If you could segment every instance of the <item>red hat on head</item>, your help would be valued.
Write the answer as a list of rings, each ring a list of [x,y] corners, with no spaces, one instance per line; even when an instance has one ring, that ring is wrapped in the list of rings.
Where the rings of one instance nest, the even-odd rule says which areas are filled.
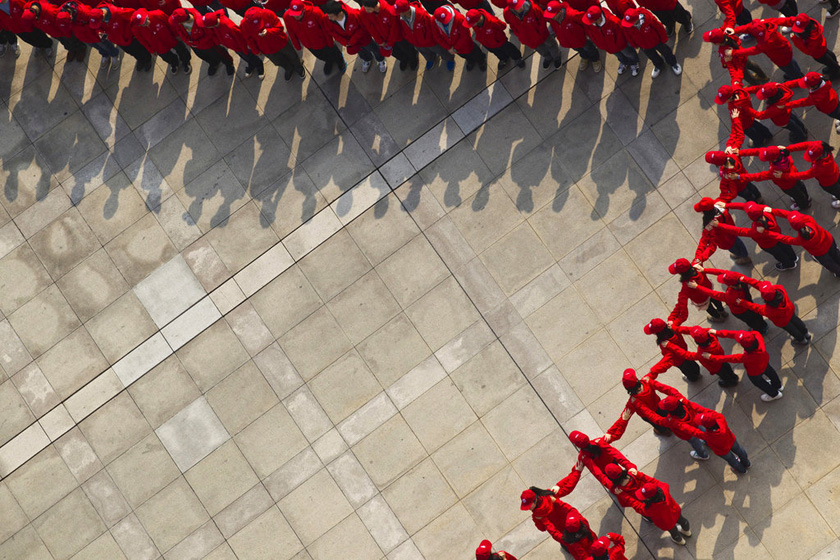
[[[792,228],[798,230],[808,225],[808,221],[805,215],[804,215],[799,212],[793,212],[788,215],[788,221]]]
[[[823,78],[821,74],[817,72],[807,72],[801,80],[802,84],[807,87],[811,88],[816,87],[822,82]]]
[[[740,275],[728,271],[721,274],[717,277],[718,282],[725,285],[732,286],[737,285],[740,281]]]
[[[680,401],[675,397],[671,396],[667,396],[659,402],[659,408],[665,411],[670,412],[675,411],[678,407]]]
[[[582,19],[583,23],[590,25],[595,25],[602,17],[603,13],[600,7],[594,5],[589,7],[585,13],[585,15]]]
[[[813,19],[804,14],[799,14],[795,19],[792,28],[793,32],[798,33],[804,32],[807,26]]]
[[[565,525],[565,529],[571,532],[575,532],[579,530],[581,526],[581,518],[579,513],[575,512],[571,512],[567,515]]]
[[[551,0],[547,5],[544,12],[549,14],[553,16],[560,12],[563,7],[559,2],[555,0]]]
[[[219,23],[220,17],[218,12],[209,12],[203,15],[202,20],[203,24],[208,27],[216,27]]]
[[[625,12],[621,22],[621,25],[628,28],[634,26],[638,22],[639,18],[639,11],[635,8],[628,8]]]
[[[778,92],[778,87],[777,83],[772,82],[768,82],[761,87],[756,93],[756,97],[761,100],[765,100],[774,97]]]
[[[724,85],[720,87],[714,100],[716,104],[722,105],[728,102],[732,95],[734,90],[731,85]]]
[[[402,13],[408,11],[410,8],[410,4],[408,0],[396,0],[394,5],[396,13]]]
[[[522,492],[520,496],[521,502],[520,509],[524,511],[530,509],[532,504],[536,501],[536,494],[531,490],[529,489]]]
[[[622,378],[622,383],[625,389],[630,389],[634,387],[639,381],[635,370],[631,368],[627,368],[623,373]]]
[[[697,212],[703,212],[708,211],[713,209],[715,201],[709,197],[703,197],[699,202],[694,205],[694,210]]]
[[[508,0],[507,5],[510,8],[517,11],[521,10],[524,6],[525,0]]]
[[[759,159],[764,162],[769,162],[776,161],[781,155],[781,150],[776,146],[772,146],[768,147],[759,149]]]
[[[36,15],[34,11],[27,8],[23,10],[21,17],[21,21],[28,24],[32,24],[36,19]]]
[[[59,11],[56,16],[56,22],[61,23],[59,24],[66,25],[72,23],[72,17],[70,13],[66,11]]]
[[[766,28],[764,24],[761,20],[753,20],[748,26],[748,33],[755,37],[763,37],[766,32]]]
[[[490,541],[485,539],[480,544],[477,548],[475,552],[476,556],[476,560],[489,560],[492,552],[492,545]]]
[[[818,143],[813,145],[803,154],[803,158],[807,161],[812,163],[822,158],[824,154],[823,145]]]
[[[479,21],[482,15],[480,11],[476,9],[471,9],[466,12],[465,17],[465,27],[475,26]]]
[[[717,28],[708,31],[703,34],[703,40],[707,42],[714,43],[720,43],[724,41],[725,35],[724,30]]]
[[[595,540],[590,547],[590,555],[593,557],[601,556],[608,553],[610,545],[610,542],[608,538],[604,536],[602,536]]]
[[[748,201],[744,207],[745,212],[750,219],[755,221],[760,219],[764,214],[763,210],[764,206],[752,201]]]
[[[681,274],[691,269],[691,264],[686,258],[680,258],[670,265],[669,264],[668,270],[671,275]]]
[[[665,329],[668,325],[662,319],[658,318],[653,318],[644,328],[644,333],[648,335],[657,334]]]
[[[758,284],[757,287],[761,296],[766,301],[772,300],[775,296],[777,288],[771,282],[767,281],[763,281]]]
[[[604,474],[612,481],[616,481],[624,475],[624,471],[618,464],[610,463],[605,466],[604,470]]]
[[[751,347],[755,344],[756,340],[755,336],[752,332],[748,331],[742,331],[737,336],[736,340],[742,347],[747,348]]]
[[[170,16],[170,21],[176,24],[179,24],[185,22],[189,19],[189,14],[183,8],[179,8],[174,10]]]
[[[714,150],[706,153],[705,160],[708,163],[713,165],[720,166],[724,164],[728,156],[725,152],[721,151]]]
[[[434,18],[439,21],[446,25],[450,23],[454,17],[454,9],[452,9],[448,6],[439,6],[434,12]]]
[[[305,6],[303,2],[297,0],[293,1],[287,11],[290,16],[295,17],[302,15],[304,11]]]
[[[144,9],[139,9],[134,12],[131,20],[133,24],[141,25],[147,20],[148,16],[148,12]]]
[[[646,483],[637,491],[636,496],[638,499],[643,500],[651,498],[655,495],[658,490],[658,486],[656,484],[648,482]]]
[[[88,22],[89,27],[93,29],[100,29],[101,25],[104,18],[104,15],[101,9],[92,9],[90,12]]]
[[[701,343],[707,341],[710,335],[707,330],[700,326],[695,325],[690,328],[690,335],[695,342]]]
[[[569,440],[578,448],[582,448],[587,446],[590,442],[588,436],[579,431],[575,430],[569,434]]]

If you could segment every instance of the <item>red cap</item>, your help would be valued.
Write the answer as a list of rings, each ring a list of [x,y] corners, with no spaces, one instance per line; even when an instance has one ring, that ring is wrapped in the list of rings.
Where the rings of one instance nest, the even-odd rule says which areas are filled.
[[[631,368],[627,368],[623,373],[622,378],[622,383],[625,389],[630,389],[634,387],[639,381],[635,370]]]
[[[529,489],[522,492],[520,496],[521,501],[520,508],[522,511],[529,510],[531,506],[536,500],[536,494],[531,490]]]
[[[732,286],[737,285],[740,281],[740,275],[729,271],[720,274],[717,278],[718,282],[725,285]]]
[[[788,215],[788,221],[793,229],[799,230],[808,225],[808,221],[805,215],[798,212],[793,212]]]
[[[736,340],[742,347],[747,348],[751,348],[755,344],[756,340],[755,336],[752,332],[748,331],[741,331],[737,336]]]
[[[32,24],[36,20],[36,16],[33,10],[27,8],[23,12],[21,16],[21,21],[28,24]]]
[[[745,212],[750,219],[755,221],[760,219],[764,214],[763,210],[765,206],[757,203],[753,201],[748,201],[744,206]]]
[[[815,143],[803,154],[803,158],[807,161],[812,163],[822,158],[824,154],[824,151],[821,143]]]
[[[637,491],[636,496],[638,499],[643,500],[651,498],[657,493],[658,487],[656,484],[648,482],[646,483]]]
[[[657,334],[665,329],[668,325],[662,319],[658,318],[653,318],[644,328],[644,333],[648,335]]]
[[[56,21],[61,24],[64,25],[70,24],[72,21],[72,17],[70,13],[66,11],[59,11],[56,16]]]
[[[622,27],[626,27],[628,28],[634,26],[638,22],[639,18],[639,11],[635,8],[628,8],[625,12],[621,22]]]
[[[753,20],[748,26],[748,33],[754,37],[763,38],[767,30],[762,20]]]
[[[703,34],[703,39],[704,41],[717,44],[723,42],[725,35],[724,30],[717,28],[708,31]]]
[[[585,15],[582,19],[583,23],[590,25],[595,25],[602,17],[603,13],[600,7],[594,5],[589,7],[585,13]]]
[[[475,552],[476,556],[476,560],[489,560],[492,552],[492,545],[490,541],[485,539],[480,544],[477,548]]]
[[[219,23],[220,16],[219,12],[209,12],[203,15],[202,20],[203,24],[208,27],[216,27]]]
[[[608,553],[610,545],[610,542],[608,538],[604,536],[601,536],[591,544],[589,553],[593,557],[601,556]]]
[[[715,200],[709,197],[703,197],[699,202],[694,205],[694,210],[697,212],[703,212],[714,209]],[[707,160],[707,163],[712,163]],[[708,159],[708,153],[707,156]]]
[[[410,2],[407,0],[396,0],[394,5],[396,13],[402,13],[410,10]]]
[[[804,14],[799,14],[795,19],[792,28],[793,32],[797,33],[801,33],[805,31],[805,29],[812,19],[808,15]]]
[[[670,265],[669,264],[668,270],[671,275],[681,274],[691,269],[691,264],[686,258],[680,258]]]
[[[709,336],[710,336],[707,330],[700,326],[695,325],[690,328],[690,335],[695,342],[702,343],[708,340]]]
[[[454,9],[447,5],[438,7],[434,12],[434,18],[439,21],[446,25],[450,23],[454,17]]]
[[[560,12],[564,7],[561,3],[555,0],[551,0],[547,5],[544,12],[549,14],[553,16]]]
[[[726,153],[722,151],[710,151],[706,153],[705,159],[707,163],[719,166],[723,165],[728,157]]]
[[[717,425],[717,421],[715,417],[708,413],[704,413],[700,415],[699,420],[700,425],[704,427],[709,428],[713,427]]]
[[[581,448],[586,447],[590,443],[590,439],[586,435],[579,431],[574,430],[569,435],[569,439],[577,448]]]
[[[148,17],[148,12],[144,9],[139,9],[134,12],[131,20],[132,24],[139,25],[144,24]]]
[[[764,281],[759,283],[757,287],[762,297],[765,301],[771,301],[775,296],[777,287],[768,281]]]
[[[99,29],[101,26],[104,16],[104,15],[101,9],[94,9],[90,11],[88,22],[89,27],[93,29]]]
[[[287,11],[290,16],[295,17],[302,15],[304,11],[304,3],[298,0],[293,1]]]
[[[732,85],[724,85],[719,88],[717,95],[716,95],[714,100],[716,104],[722,105],[728,102],[732,95],[734,91]]]
[[[761,87],[756,93],[756,97],[761,100],[765,100],[774,97],[778,92],[778,84],[773,82],[768,82]]]
[[[801,80],[805,87],[812,88],[819,86],[823,79],[823,77],[820,73],[816,72],[808,72]]]
[[[465,27],[470,27],[476,25],[479,21],[482,15],[478,9],[471,9],[466,12],[465,17]]]
[[[776,146],[772,146],[768,147],[759,149],[759,159],[764,162],[770,162],[775,161],[779,158],[781,154],[781,150]]]
[[[508,0],[507,5],[509,8],[518,11],[522,9],[524,5],[525,1],[526,0]]]
[[[659,407],[663,410],[670,412],[675,411],[680,403],[679,399],[673,396],[667,396],[659,402]]]
[[[614,463],[608,463],[604,469],[604,473],[606,477],[613,481],[616,481],[624,475],[624,471],[618,464]]]
[[[182,8],[176,8],[169,17],[171,23],[175,24],[179,24],[185,22],[189,19],[189,15],[187,11]]]
[[[581,518],[579,513],[573,511],[567,515],[565,525],[565,529],[571,532],[575,532],[579,530],[581,526]]]

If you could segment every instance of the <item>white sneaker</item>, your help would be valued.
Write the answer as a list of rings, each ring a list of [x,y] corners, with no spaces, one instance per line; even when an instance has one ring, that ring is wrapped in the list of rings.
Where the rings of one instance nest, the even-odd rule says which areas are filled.
[[[704,457],[696,453],[697,452],[693,450],[690,452],[690,456],[695,460],[700,461],[705,461],[710,459],[709,455],[708,455]]]
[[[638,76],[639,72],[640,72],[640,68],[639,64],[633,64],[635,65],[631,65],[630,70],[631,68],[631,76],[635,77]]]
[[[834,122],[835,132],[836,130],[839,134],[840,132],[840,120],[835,120]]]
[[[688,537],[692,536],[692,533],[690,529],[684,529],[678,522],[676,526],[676,527],[680,533],[686,537]]]
[[[624,74],[628,68],[626,64],[622,63],[620,63],[618,67],[617,73],[620,75]]]
[[[378,63],[379,72],[384,73],[388,70],[387,69],[386,61],[384,60]]]
[[[681,75],[683,69],[679,63],[678,63],[673,66],[672,67],[672,71],[673,71],[675,75]]]
[[[765,393],[760,396],[761,400],[765,402],[769,402],[780,399],[784,396],[781,390],[779,390],[776,396],[771,396]]]
[[[369,71],[371,67],[372,63],[371,61],[363,61],[361,68],[362,73],[365,73]]]
[[[659,68],[655,67],[654,67],[651,73],[651,78],[655,79],[656,78],[660,75],[661,71]]]
[[[687,543],[686,542],[682,535],[679,534],[675,536],[671,535],[670,537],[674,543],[678,544],[679,545],[684,545]]]

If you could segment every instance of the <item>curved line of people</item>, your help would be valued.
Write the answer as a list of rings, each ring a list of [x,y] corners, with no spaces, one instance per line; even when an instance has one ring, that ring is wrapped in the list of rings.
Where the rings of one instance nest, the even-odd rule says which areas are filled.
[[[840,77],[836,55],[827,49],[821,23],[804,14],[792,13],[789,1],[774,5],[785,17],[753,21],[740,0],[717,0],[725,19],[723,26],[704,33],[704,40],[718,45],[721,63],[730,73],[730,83],[719,88],[715,103],[727,104],[733,125],[724,150],[707,152],[706,162],[719,167],[720,193],[717,198],[704,197],[693,206],[702,216],[703,230],[693,259],[680,258],[668,266],[669,273],[679,278],[680,288],[675,306],[666,319],[654,318],[644,326],[644,333],[654,337],[663,357],[641,379],[633,369],[624,370],[621,383],[630,396],[619,418],[602,437],[592,438],[576,430],[568,435],[579,454],[571,472],[550,489],[531,487],[520,495],[521,509],[530,511],[537,530],[546,531],[576,560],[624,560],[624,537],[613,532],[598,538],[580,512],[562,499],[573,491],[585,466],[623,508],[631,507],[682,546],[692,534],[690,524],[669,492],[669,485],[642,472],[611,444],[623,435],[634,413],[651,426],[657,435],[674,435],[690,444],[690,456],[697,461],[709,460],[711,452],[725,460],[736,474],[744,474],[751,466],[747,451],[740,445],[721,413],[698,405],[657,378],[674,366],[688,383],[701,380],[701,365],[726,389],[740,382],[731,364],[742,364],[748,380],[762,391],[761,400],[768,403],[782,398],[784,386],[771,363],[764,339],[770,323],[788,333],[794,345],[808,345],[812,337],[783,286],[734,271],[704,266],[718,249],[728,250],[735,264],[749,266],[753,264],[743,238],[749,238],[774,258],[777,271],[795,269],[800,259],[792,248],[798,245],[836,277],[840,279],[840,251],[831,233],[805,212],[813,203],[803,180],[814,179],[829,194],[832,207],[840,210],[840,172],[829,143],[808,140],[808,131],[792,109],[811,106],[835,119],[835,128],[840,132],[840,100],[829,79]],[[684,325],[689,316],[689,302],[712,323],[724,322],[730,313],[744,324],[744,330],[726,330]],[[790,210],[767,207],[753,181],[771,181],[790,197]],[[763,53],[784,72],[787,82],[772,83],[750,57]],[[790,131],[790,146],[768,146],[772,133],[758,121],[767,119]],[[802,73],[792,54],[791,44],[824,66],[820,72]],[[492,551],[492,544],[485,539],[476,551],[476,560],[516,560],[512,553]],[[748,173],[742,159],[755,156],[768,167],[756,173]],[[730,211],[742,211],[751,222],[749,227],[738,227]],[[810,168],[799,172],[791,156],[800,151]],[[731,339],[738,350],[727,354],[720,343],[721,338]],[[785,220],[796,235],[784,235],[778,219]],[[840,14],[840,4],[830,3],[828,18]],[[765,104],[760,112],[752,105],[752,95]],[[755,40],[755,46],[742,48],[741,40]],[[685,337],[690,337],[697,348],[690,351]],[[749,135],[752,147],[741,148]],[[755,82],[745,88],[743,80]],[[711,278],[722,286],[716,290]],[[795,99],[797,90],[806,94]]]

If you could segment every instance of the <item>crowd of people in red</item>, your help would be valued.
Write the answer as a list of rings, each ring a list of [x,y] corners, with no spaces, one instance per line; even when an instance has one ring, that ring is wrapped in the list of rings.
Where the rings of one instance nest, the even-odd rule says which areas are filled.
[[[651,319],[644,327],[645,334],[654,337],[663,357],[641,378],[632,368],[624,371],[621,382],[630,396],[619,418],[602,437],[592,438],[576,430],[568,435],[579,455],[571,472],[550,489],[532,487],[521,494],[521,510],[530,511],[537,530],[546,531],[576,560],[625,560],[623,536],[611,532],[599,538],[579,511],[562,499],[573,491],[586,467],[621,507],[630,507],[682,546],[692,534],[690,525],[670,493],[668,484],[644,473],[611,444],[623,435],[634,413],[662,436],[675,436],[691,444],[690,456],[697,461],[709,460],[711,452],[725,460],[736,474],[745,474],[752,464],[720,412],[701,406],[657,378],[673,367],[679,369],[688,383],[700,381],[702,365],[723,389],[738,385],[739,379],[731,364],[741,364],[748,380],[761,390],[760,400],[768,403],[782,398],[784,385],[771,364],[764,338],[771,323],[787,332],[793,345],[808,345],[812,337],[783,285],[705,265],[718,249],[728,250],[734,263],[747,267],[753,263],[743,238],[749,238],[776,260],[775,267],[780,273],[797,267],[800,259],[793,247],[800,246],[833,275],[840,279],[840,252],[831,233],[805,212],[813,202],[803,180],[815,179],[833,208],[840,209],[840,170],[833,156],[834,148],[824,141],[811,140],[803,122],[792,112],[797,108],[811,106],[835,119],[835,128],[840,132],[840,100],[829,79],[840,77],[836,56],[827,47],[821,24],[806,14],[799,14],[792,0],[776,4],[764,2],[787,16],[754,21],[740,0],[715,0],[725,18],[722,27],[704,33],[703,40],[717,45],[721,63],[729,72],[730,83],[719,87],[715,102],[728,105],[732,126],[724,150],[707,152],[705,161],[719,168],[720,190],[717,198],[704,197],[693,206],[702,216],[703,230],[693,259],[679,258],[667,268],[681,282],[676,304],[668,317]],[[745,324],[742,330],[724,330],[685,324],[689,317],[689,304],[707,313],[707,322],[720,324],[731,315]],[[790,208],[772,208],[764,203],[761,192],[751,181],[770,181],[790,197]],[[773,83],[750,57],[763,53],[783,72],[786,82]],[[790,131],[790,145],[768,146],[773,134],[759,121],[768,120]],[[485,539],[475,552],[477,560],[516,560],[510,552],[492,552],[492,544]],[[804,74],[793,56],[793,46],[824,67]],[[742,158],[756,157],[767,169],[748,174]],[[799,172],[791,157],[799,151],[810,167]],[[731,211],[744,212],[750,227],[737,226]],[[732,339],[735,348],[727,354],[719,340]],[[828,18],[840,13],[840,6],[831,3]],[[779,221],[786,222],[793,234],[784,234]],[[748,136],[751,146],[742,148]],[[689,348],[687,336],[697,348]],[[763,100],[763,110],[754,108]],[[755,44],[744,48],[741,41]]]

